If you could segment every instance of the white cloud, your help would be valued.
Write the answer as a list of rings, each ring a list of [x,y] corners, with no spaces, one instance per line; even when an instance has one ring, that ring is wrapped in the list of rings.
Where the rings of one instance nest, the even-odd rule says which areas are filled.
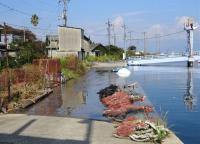
[[[117,14],[114,15],[114,17],[118,16],[127,17],[139,16],[145,14],[143,13],[147,13],[144,11],[132,11],[134,12],[129,12]]]
[[[176,26],[180,28],[180,27],[184,27],[184,25],[187,21],[189,17],[187,16],[180,16],[182,17],[177,17],[176,20]]]
[[[183,17],[177,17],[176,20],[177,25],[176,23],[177,27],[177,28],[181,28],[179,27],[183,28],[185,23],[187,23],[188,19],[191,19],[194,23],[194,25],[199,27],[199,23],[197,21],[196,22],[194,18],[187,16],[181,16]]]
[[[153,36],[158,34],[161,35],[164,33],[163,30],[163,26],[160,25],[160,24],[157,24],[153,25],[149,28],[147,32],[149,36],[150,35]]]
[[[121,16],[119,16],[115,18],[112,23],[113,24],[115,28],[119,29],[120,28],[124,25],[124,18]]]
[[[124,17],[130,17],[135,16],[139,16],[145,13],[145,11],[136,11],[132,12],[128,12],[119,14]]]

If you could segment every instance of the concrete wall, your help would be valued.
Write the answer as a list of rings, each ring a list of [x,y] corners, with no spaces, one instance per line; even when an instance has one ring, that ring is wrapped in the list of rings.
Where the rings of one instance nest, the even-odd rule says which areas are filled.
[[[11,34],[7,34],[7,43],[9,44],[13,42],[13,35]],[[5,44],[5,38],[4,34],[1,34],[1,43],[4,44]]]
[[[83,48],[83,31],[82,29],[74,28],[59,27],[58,29],[59,39],[59,51],[76,52],[81,51],[81,48]]]
[[[46,48],[49,49],[58,49],[59,48],[59,44],[58,35],[51,35],[53,36],[49,35],[47,36],[48,42],[48,44]]]
[[[70,52],[55,50],[48,50],[48,57],[58,58],[62,58],[65,57],[69,55],[73,55],[78,56],[78,52]]]
[[[91,45],[89,41],[85,40],[83,40],[83,48],[85,51],[86,52],[90,52],[91,50]]]
[[[0,53],[0,58],[4,57],[3,56],[3,53],[1,51]]]
[[[69,55],[75,55],[82,59],[86,56],[91,54],[91,44],[89,39],[85,39],[84,35],[84,31],[80,28],[66,27],[58,27],[58,44],[56,40],[55,42],[55,36],[48,36],[50,41],[51,37],[54,38],[47,47],[48,51],[48,56],[51,57],[65,57]],[[57,46],[58,45],[58,49],[55,49]],[[53,48],[55,48],[54,49],[50,49]]]

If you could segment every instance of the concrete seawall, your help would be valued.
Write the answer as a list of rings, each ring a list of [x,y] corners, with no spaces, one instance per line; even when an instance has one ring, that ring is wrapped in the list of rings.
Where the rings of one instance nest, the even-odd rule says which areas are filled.
[[[98,68],[107,68],[118,67],[122,67],[127,66],[127,65],[126,61],[120,61],[118,62],[112,62],[102,63],[104,62],[100,63],[97,63],[97,62],[93,64],[93,66],[91,67]]]
[[[57,117],[37,116],[17,114],[10,114],[6,115],[0,115],[0,143],[11,144],[51,144],[125,144],[123,143],[130,144],[143,144],[141,143],[137,143],[132,141],[128,139],[118,139],[113,137],[112,134],[114,129],[113,124],[107,122],[84,119],[69,118]],[[164,144],[183,144],[172,132],[167,139],[166,137]],[[144,143],[147,144],[149,143]]]

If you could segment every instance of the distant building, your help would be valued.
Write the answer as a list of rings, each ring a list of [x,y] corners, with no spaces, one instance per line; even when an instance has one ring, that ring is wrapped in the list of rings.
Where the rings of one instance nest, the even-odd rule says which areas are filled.
[[[48,56],[49,57],[53,57],[54,55],[52,54],[57,53],[55,52],[59,50],[59,40],[58,35],[47,35],[46,38],[46,45]]]
[[[91,46],[91,40],[84,35],[84,30],[80,28],[68,27],[58,27],[58,36],[56,35],[52,36],[48,35],[47,38],[47,44],[48,56],[51,57],[64,57],[68,55],[75,55],[82,59],[87,55],[90,55],[91,51],[90,52]]]
[[[2,58],[6,57],[6,45],[1,43],[0,44],[0,58]],[[19,49],[10,49],[9,44],[8,46],[8,55],[12,57],[16,57],[17,53],[18,50],[19,52]]]
[[[5,56],[5,52],[6,46],[4,44],[0,43],[0,58],[6,57]]]
[[[108,51],[108,49],[104,46],[101,44],[92,44],[91,50],[93,55],[99,57],[97,56],[102,56],[106,54]]]
[[[21,38],[20,36],[15,35],[11,34],[7,34],[7,40],[8,48],[8,52],[9,56],[14,57],[16,57],[16,51],[17,51],[19,50],[10,49],[10,45],[8,45],[15,41]],[[0,58],[2,58],[6,56],[6,49],[5,38],[4,34],[1,34],[0,37]]]
[[[133,45],[129,47],[128,50],[136,52],[137,49],[136,46]]]

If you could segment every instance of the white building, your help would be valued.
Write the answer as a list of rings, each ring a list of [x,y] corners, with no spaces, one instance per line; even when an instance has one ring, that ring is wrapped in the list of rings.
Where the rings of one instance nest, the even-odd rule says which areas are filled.
[[[10,49],[10,44],[16,40],[17,40],[18,37],[12,34],[7,34],[7,45],[8,43],[7,47],[9,56],[14,57],[16,57],[16,52],[17,50]],[[1,34],[0,37],[1,35],[0,40],[0,58],[7,56],[6,55],[6,49],[5,38],[4,34]]]
[[[80,28],[68,27],[58,27],[58,36],[47,36],[48,43],[47,47],[48,51],[48,56],[51,57],[64,57],[68,55],[75,55],[79,57],[81,59],[83,59],[85,56],[90,54],[91,43],[90,39],[85,36],[84,35],[84,30]]]

